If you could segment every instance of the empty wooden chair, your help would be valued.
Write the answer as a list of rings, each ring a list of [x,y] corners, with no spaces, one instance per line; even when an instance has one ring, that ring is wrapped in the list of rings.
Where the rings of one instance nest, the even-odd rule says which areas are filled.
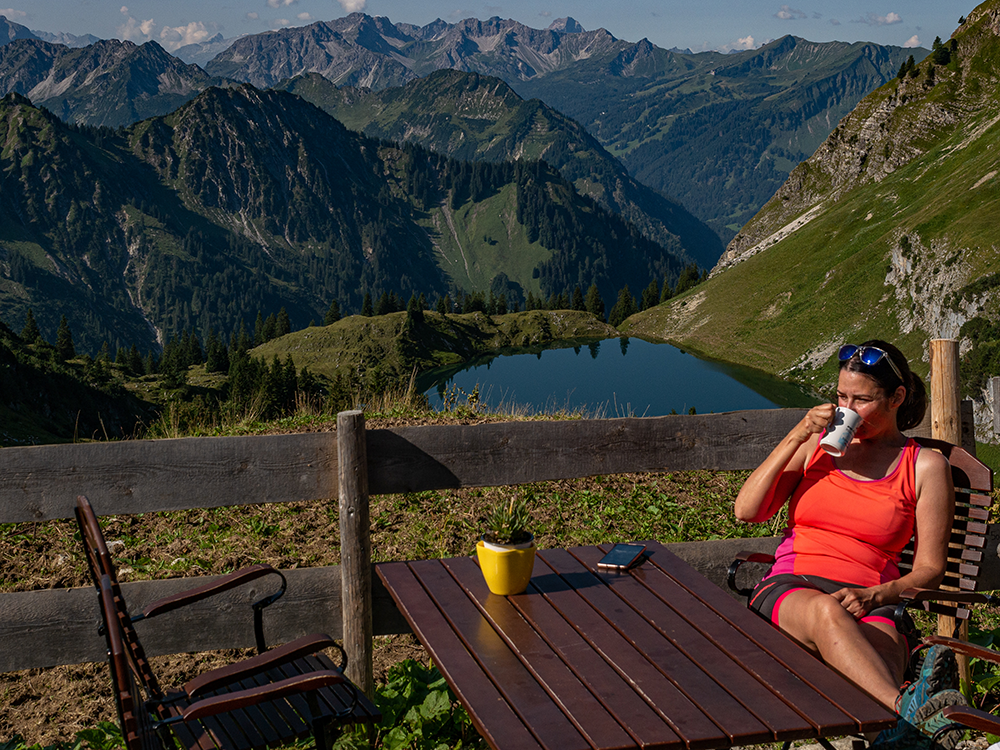
[[[174,690],[164,691],[150,666],[133,624],[135,620],[158,616],[222,590],[277,571],[269,566],[258,566],[226,576],[205,586],[155,602],[134,618],[128,612],[102,532],[88,500],[80,496],[77,505],[77,517],[88,562],[98,592],[117,712],[128,750],[182,747],[209,750],[278,747],[314,735],[318,748],[329,748],[333,735],[348,724],[380,721],[378,710],[322,651],[339,646],[325,634],[308,635],[235,664],[202,674]],[[254,604],[255,615],[265,605]],[[284,590],[283,576],[278,595]]]

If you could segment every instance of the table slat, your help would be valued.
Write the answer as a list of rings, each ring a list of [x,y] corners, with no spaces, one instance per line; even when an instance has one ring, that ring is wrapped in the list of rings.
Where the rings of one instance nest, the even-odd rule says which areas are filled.
[[[466,707],[477,730],[495,750],[516,750],[542,747],[534,736],[530,733],[451,628],[405,562],[379,564],[376,569],[400,610],[411,624],[415,634],[427,650],[460,701]]]
[[[566,550],[555,549],[542,552],[541,558],[563,577],[589,576],[593,582],[589,585],[575,585],[576,593],[590,606],[601,613],[608,622],[629,645],[613,652],[608,647],[606,658],[616,660],[622,657],[630,659],[637,654],[666,679],[671,681],[695,706],[717,726],[715,732],[721,731],[731,743],[754,744],[773,740],[775,735],[672,642],[666,638]],[[673,710],[673,706],[660,702],[659,696],[654,693],[650,696],[665,712]],[[595,647],[606,649],[605,645],[595,640]],[[696,736],[689,736],[689,740],[694,741]]]
[[[705,586],[703,576],[658,542],[645,542],[648,548],[649,560],[735,627],[757,643],[763,649],[854,720],[857,730],[863,732],[876,731],[894,726],[897,719],[896,714],[880,704],[851,682],[820,662],[821,667],[817,668],[818,659],[800,647],[762,618],[752,613],[716,585]]]
[[[532,675],[511,651],[489,623],[484,621],[481,613],[438,560],[411,562],[411,569],[456,633],[475,656],[481,668],[542,745],[553,750],[589,750],[590,745],[566,716],[551,700]]]
[[[613,591],[696,664],[772,733],[771,738],[800,739],[814,736],[818,726],[793,709],[772,691],[768,681],[760,681],[747,671],[736,654],[760,652],[753,643],[680,587],[674,584],[672,594],[661,598],[641,582],[646,577],[666,578],[659,570],[650,565],[641,566],[628,575],[603,571],[596,566],[605,551],[600,548],[589,547],[573,550],[574,554]],[[765,657],[761,659],[782,673],[787,683],[795,682],[800,689],[809,689],[787,671]],[[813,693],[817,709],[835,710],[829,703]],[[842,725],[851,719],[837,710],[835,715]],[[668,579],[659,583],[668,588],[673,582]]]
[[[473,558],[455,558],[443,562],[451,574],[478,606],[507,644],[546,691],[551,699],[594,746],[604,748],[635,748],[636,740],[627,733],[602,702],[578,677],[530,625],[506,597],[491,595],[480,570]],[[619,676],[611,671],[611,676],[617,683],[623,683]],[[579,645],[585,646],[577,636]]]
[[[707,748],[731,745],[730,737],[704,713],[701,709],[625,638],[598,612],[582,598],[576,589],[587,586],[602,587],[601,583],[587,571],[560,576],[555,569],[543,570],[538,563],[546,561],[546,553],[539,553],[536,563],[536,576],[532,583],[587,642],[589,646],[622,675],[683,741],[689,748]]]

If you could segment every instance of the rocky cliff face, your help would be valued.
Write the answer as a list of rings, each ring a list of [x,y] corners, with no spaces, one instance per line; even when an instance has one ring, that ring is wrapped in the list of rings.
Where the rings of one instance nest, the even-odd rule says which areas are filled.
[[[949,50],[950,65],[935,64],[933,55],[910,71],[869,95],[837,126],[812,157],[799,165],[774,196],[730,243],[714,271],[724,270],[762,251],[808,222],[821,206],[835,203],[848,193],[864,185],[882,182],[886,177],[928,153],[943,136],[996,102],[997,85],[991,76],[981,75],[984,55],[997,45],[997,16],[1000,11],[992,2],[980,5],[944,46]]]
[[[130,42],[115,40],[102,40],[83,48],[74,48],[33,39],[22,39],[0,47],[0,94],[17,93],[28,97],[36,105],[45,107],[67,122],[116,127],[170,111],[193,98],[211,85],[219,83],[196,66],[183,63],[154,42],[138,46]]]

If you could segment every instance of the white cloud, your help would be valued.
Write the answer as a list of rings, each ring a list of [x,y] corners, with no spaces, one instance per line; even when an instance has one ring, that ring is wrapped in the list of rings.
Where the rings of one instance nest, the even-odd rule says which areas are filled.
[[[756,49],[755,40],[752,35],[747,35],[746,37],[740,38],[734,43],[728,44],[718,48],[717,51],[727,53],[737,51]]]
[[[189,44],[204,42],[212,36],[212,32],[206,28],[203,22],[191,22],[185,26],[173,27],[164,27],[159,34],[161,42],[166,49],[172,51]]]
[[[903,48],[915,48],[920,46],[920,41],[918,35],[914,35],[903,44]]]
[[[14,20],[20,18],[27,18],[27,13],[23,11],[18,10],[11,8],[7,9],[0,9],[0,16],[5,16],[9,20]]]
[[[299,13],[297,17],[299,21],[307,21],[312,20],[311,14],[307,12]]]
[[[276,9],[289,6],[298,1],[296,0],[267,0],[267,5],[272,8]]]
[[[872,26],[878,26],[898,24],[902,22],[902,17],[897,13],[893,12],[889,12],[886,16],[881,16],[871,12],[864,17],[853,21],[856,23],[863,23]]]
[[[284,28],[290,25],[289,19],[283,18],[275,18],[271,23],[271,28],[274,30]]]
[[[338,0],[338,2],[346,13],[360,12],[364,10],[367,0]]]
[[[125,23],[117,27],[117,33],[119,38],[123,40],[143,42],[150,40],[155,30],[156,25],[153,19],[149,19],[142,21],[130,16]]]
[[[120,9],[120,13],[127,16],[129,14],[129,10],[127,6],[123,5]]]
[[[259,19],[259,14],[255,12],[248,12],[246,15],[246,19],[254,21]]]
[[[776,18],[783,20],[792,20],[806,18],[806,13],[798,9],[794,9],[787,5],[782,5],[780,10],[774,14]]]

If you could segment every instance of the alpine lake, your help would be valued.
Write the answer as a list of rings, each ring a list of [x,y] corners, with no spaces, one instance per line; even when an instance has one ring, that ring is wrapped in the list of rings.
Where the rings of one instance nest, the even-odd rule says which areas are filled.
[[[563,411],[593,418],[717,413],[742,410],[807,407],[820,403],[822,398],[800,386],[753,369],[698,358],[671,345],[634,338],[614,338],[588,342],[556,342],[546,347],[484,356],[458,365],[427,371],[417,378],[417,390],[426,395],[433,409],[476,402],[484,409],[506,412],[551,413]]]

